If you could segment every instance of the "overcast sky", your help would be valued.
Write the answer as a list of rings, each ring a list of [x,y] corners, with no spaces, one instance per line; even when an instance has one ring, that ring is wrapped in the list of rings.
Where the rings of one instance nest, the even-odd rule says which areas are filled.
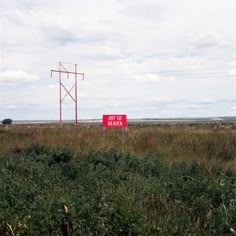
[[[30,120],[35,119],[59,119],[59,90],[58,73],[50,77],[50,69],[58,69],[58,62],[69,62],[78,64],[78,71],[85,74],[85,81],[78,77],[78,119],[95,118],[101,118],[103,114],[127,114],[129,118],[162,118],[185,117],[236,116],[236,0],[82,0],[72,0],[68,1],[56,0],[0,0],[0,120],[6,118]],[[63,119],[74,119],[74,103],[68,96],[63,102]],[[65,75],[61,80],[70,88],[74,81],[71,75],[68,80]],[[63,64],[67,70],[74,70],[73,66],[69,64]]]

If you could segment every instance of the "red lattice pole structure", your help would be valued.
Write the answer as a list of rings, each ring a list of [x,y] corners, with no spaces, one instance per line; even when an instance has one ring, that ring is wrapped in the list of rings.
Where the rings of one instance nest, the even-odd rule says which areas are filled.
[[[75,123],[78,123],[78,104],[77,87],[77,76],[81,74],[84,81],[84,73],[78,73],[77,70],[77,64],[73,64],[74,66],[74,71],[69,71],[65,68],[64,64],[71,64],[73,63],[59,62],[59,70],[51,70],[51,78],[53,73],[54,72],[59,73],[59,91],[60,109],[60,124],[62,124],[62,104],[64,99],[69,95],[74,102],[75,104]],[[73,86],[69,89],[66,88],[62,81],[62,74],[67,74],[67,78],[69,79],[69,75],[74,75],[74,82]],[[62,90],[65,90],[66,93],[63,98],[62,96]],[[73,88],[74,90],[74,95],[72,92]]]

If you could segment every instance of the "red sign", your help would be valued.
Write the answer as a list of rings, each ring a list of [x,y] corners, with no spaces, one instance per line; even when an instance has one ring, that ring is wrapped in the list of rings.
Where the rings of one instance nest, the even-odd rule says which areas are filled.
[[[106,128],[123,128],[127,127],[127,115],[111,114],[109,115],[103,115],[103,127]]]

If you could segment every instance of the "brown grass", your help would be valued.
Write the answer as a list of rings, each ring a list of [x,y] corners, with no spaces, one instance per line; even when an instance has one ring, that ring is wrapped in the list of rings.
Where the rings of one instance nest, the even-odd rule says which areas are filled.
[[[171,161],[196,161],[204,163],[211,168],[212,166],[219,165],[228,170],[236,171],[236,123],[212,123],[180,124],[176,123],[164,124],[157,124],[142,123],[138,124],[130,124],[127,134],[122,129],[107,129],[103,134],[101,124],[66,124],[61,127],[57,124],[17,125],[12,125],[7,128],[1,124],[0,129],[0,147],[1,153],[21,147],[33,142],[37,142],[52,145],[62,145],[67,144],[72,146],[76,151],[95,150],[106,151],[115,148],[123,151],[137,154],[150,153],[158,154]]]

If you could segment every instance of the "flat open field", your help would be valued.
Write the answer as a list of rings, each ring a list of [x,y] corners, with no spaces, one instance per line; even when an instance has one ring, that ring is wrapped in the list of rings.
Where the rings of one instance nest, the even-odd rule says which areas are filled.
[[[65,124],[61,128],[56,124],[45,124],[0,126],[0,236],[11,235],[143,235],[235,235],[236,225],[236,123],[232,122],[224,123],[212,122],[210,123],[140,123],[130,124],[127,133],[118,129],[107,129],[104,133],[100,124]]]

